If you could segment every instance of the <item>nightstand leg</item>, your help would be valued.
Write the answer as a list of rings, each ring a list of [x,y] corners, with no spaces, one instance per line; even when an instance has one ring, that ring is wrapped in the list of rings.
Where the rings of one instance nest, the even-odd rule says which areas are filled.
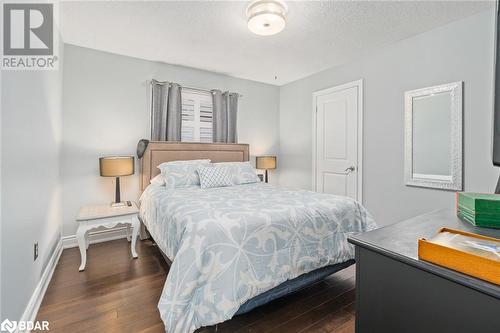
[[[85,238],[86,250],[88,250],[89,246],[89,233],[88,230],[85,234]]]
[[[139,221],[137,217],[133,217],[132,220],[132,231],[131,250],[133,258],[138,258],[138,256],[136,250],[136,242],[140,226],[140,225]]]
[[[127,227],[126,231],[127,235],[127,241],[129,241],[130,243],[131,239],[131,226],[127,224],[126,229]]]
[[[85,235],[86,233],[86,229],[81,227],[79,227],[76,234],[77,241],[78,243],[81,256],[81,264],[79,268],[79,271],[83,271],[85,269],[86,263],[86,239]]]

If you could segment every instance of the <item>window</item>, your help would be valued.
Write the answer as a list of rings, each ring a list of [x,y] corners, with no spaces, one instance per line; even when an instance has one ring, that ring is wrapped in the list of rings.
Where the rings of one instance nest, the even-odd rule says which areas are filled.
[[[212,96],[207,92],[200,92],[188,89],[182,89],[182,116],[181,141],[186,142],[213,142],[212,131]]]

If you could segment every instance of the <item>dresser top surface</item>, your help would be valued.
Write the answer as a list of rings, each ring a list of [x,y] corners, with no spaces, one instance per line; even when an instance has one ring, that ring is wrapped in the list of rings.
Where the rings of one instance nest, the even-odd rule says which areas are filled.
[[[463,283],[494,295],[500,298],[500,287],[490,283],[441,267],[422,261],[418,259],[418,238],[431,238],[437,234],[440,229],[444,227],[469,232],[500,239],[500,229],[480,228],[472,225],[459,219],[454,210],[438,210],[368,232],[359,234],[349,237],[349,242],[361,247],[380,253],[406,263],[432,272],[450,279],[454,279],[456,282]]]
[[[431,238],[436,235],[441,228],[445,227],[497,238],[500,239],[500,229],[482,228],[476,227],[459,219],[454,210],[438,210],[415,217],[387,226],[375,230],[350,237],[354,244],[362,243],[364,245],[376,247],[398,253],[412,259],[418,260],[418,244],[417,240],[420,238]]]

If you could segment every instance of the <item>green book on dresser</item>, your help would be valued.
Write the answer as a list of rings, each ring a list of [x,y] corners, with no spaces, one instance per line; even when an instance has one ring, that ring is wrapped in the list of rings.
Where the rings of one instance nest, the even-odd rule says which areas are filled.
[[[500,195],[494,194],[460,192],[458,192],[457,195],[457,214],[461,219],[479,227],[500,228]]]

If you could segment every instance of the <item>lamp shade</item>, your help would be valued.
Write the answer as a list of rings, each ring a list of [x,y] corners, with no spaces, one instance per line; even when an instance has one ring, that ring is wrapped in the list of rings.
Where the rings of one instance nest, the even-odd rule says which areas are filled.
[[[134,157],[130,156],[112,156],[110,157],[105,157],[99,158],[100,175],[104,177],[115,177],[126,176],[134,174],[135,168]]]
[[[263,170],[276,169],[276,156],[258,156],[260,157],[256,157],[256,168],[259,169]]]

